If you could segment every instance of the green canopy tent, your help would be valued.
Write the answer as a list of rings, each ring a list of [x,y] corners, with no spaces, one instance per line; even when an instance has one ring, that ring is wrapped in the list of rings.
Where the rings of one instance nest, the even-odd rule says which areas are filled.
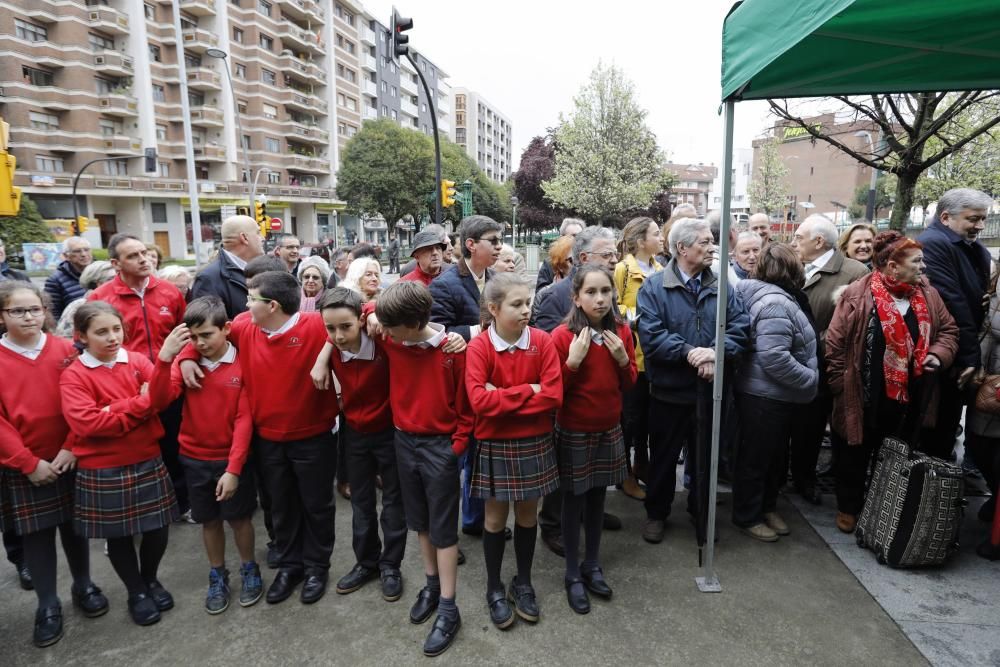
[[[728,257],[728,239],[731,216],[733,125],[736,102],[741,100],[859,94],[992,89],[1000,88],[1000,0],[797,0],[748,0],[736,3],[724,20],[722,46],[722,99],[725,109],[725,127],[720,257]],[[707,536],[703,572],[697,580],[700,589],[709,593],[722,590],[714,570],[715,505],[723,374],[716,374],[713,390],[713,416],[709,476]],[[716,339],[716,368],[722,369],[726,320],[725,299],[718,300]],[[727,270],[719,275],[720,294],[727,290]]]

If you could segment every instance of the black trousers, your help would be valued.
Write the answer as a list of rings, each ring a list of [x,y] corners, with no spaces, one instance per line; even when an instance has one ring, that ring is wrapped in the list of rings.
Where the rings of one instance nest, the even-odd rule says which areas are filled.
[[[817,475],[816,471],[820,450],[832,407],[832,396],[820,394],[811,403],[796,406],[796,416],[792,429],[790,452],[792,478],[797,486],[815,486]]]
[[[774,512],[779,491],[785,480],[785,455],[791,435],[794,416],[801,405],[743,393],[735,395],[741,423],[752,426],[742,430],[741,439],[735,450],[735,464],[733,470],[733,522],[740,527],[748,527],[764,522],[763,513]]]
[[[399,257],[389,256],[389,273],[399,273]]]
[[[2,533],[2,541],[7,560],[16,567],[20,567],[24,563],[23,542],[21,536],[15,533],[13,529]]]
[[[669,517],[676,490],[676,470],[678,458],[685,442],[696,443],[696,408],[694,404],[679,404],[665,402],[651,396],[649,416],[650,442],[650,459],[645,508],[648,519],[663,520]],[[696,475],[692,475],[688,498],[688,511],[693,514],[696,510],[697,484]]]
[[[954,377],[950,375],[941,378],[936,425],[932,428],[926,428],[921,431],[919,450],[931,456],[946,459],[953,454],[957,431],[965,406],[967,395],[965,391],[958,388]]]
[[[259,438],[258,442],[263,470],[262,484],[267,487],[271,497],[272,517],[277,545],[280,551],[280,568],[301,571],[312,574],[323,574],[328,570],[334,545],[335,504],[333,499],[337,456],[336,442],[332,433],[325,433],[301,440],[280,442]]]
[[[852,446],[847,444],[846,440],[835,432],[832,433],[832,443],[834,451],[834,469],[836,485],[837,508],[841,512],[855,516],[859,515],[863,509],[868,477],[873,469],[875,455],[879,449],[882,438],[881,434],[865,430],[862,444]]]
[[[561,514],[563,501],[561,488],[556,490],[545,496],[542,501],[538,519],[539,526],[543,535],[548,536],[558,536],[562,534]]]
[[[1000,438],[993,438],[976,435],[970,432],[966,432],[964,441],[967,454],[971,456],[973,462],[982,474],[992,494],[998,494],[998,484],[1000,484]]]
[[[268,547],[274,544],[276,539],[273,524],[271,495],[264,480],[265,469],[260,451],[261,449],[259,436],[255,435],[251,445],[248,464],[252,465],[256,476],[258,500],[264,519],[265,527],[268,537]]]
[[[407,533],[407,529],[396,461],[393,427],[379,433],[365,434],[354,431],[344,424],[340,431],[340,447],[345,451],[350,473],[348,479],[351,486],[353,549],[358,563],[368,568],[399,569],[404,555]],[[382,511],[380,522],[377,508],[376,474],[382,477]],[[382,529],[384,549],[378,533],[379,523]]]
[[[183,396],[169,405],[159,416],[165,432],[159,443],[161,455],[174,487],[179,508],[182,513],[190,509],[184,469],[179,460],[179,444],[178,440],[183,404]]]
[[[622,426],[627,458],[630,450],[634,450],[634,460],[629,461],[639,467],[648,466],[649,456],[649,384],[645,372],[639,372],[635,386],[623,395],[623,413]]]

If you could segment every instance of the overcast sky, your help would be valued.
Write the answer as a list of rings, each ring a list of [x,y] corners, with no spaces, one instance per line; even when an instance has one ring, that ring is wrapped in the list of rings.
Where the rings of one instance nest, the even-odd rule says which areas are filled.
[[[450,84],[476,90],[512,120],[515,167],[527,142],[558,123],[559,114],[571,111],[573,99],[599,60],[616,64],[634,82],[640,105],[650,112],[646,121],[673,162],[722,164],[723,121],[718,112],[720,100],[721,26],[733,0],[697,0],[693,2],[648,2],[628,0],[600,3],[571,2],[567,0],[466,0],[457,4],[433,0],[396,0],[400,13],[415,20],[409,43],[448,72]],[[735,148],[746,147],[769,126],[765,102],[747,102],[737,105]],[[388,0],[364,0],[365,6],[387,25],[393,4]]]

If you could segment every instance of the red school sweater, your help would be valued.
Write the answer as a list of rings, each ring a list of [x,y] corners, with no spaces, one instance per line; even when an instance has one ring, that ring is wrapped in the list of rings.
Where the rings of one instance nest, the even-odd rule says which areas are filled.
[[[123,348],[144,355],[151,361],[155,360],[164,340],[175,327],[182,322],[186,304],[178,289],[170,283],[151,275],[142,299],[124,283],[119,275],[97,288],[86,297],[90,301],[105,301],[114,307],[122,314],[126,337]]]
[[[179,437],[180,454],[196,460],[209,461],[228,460],[226,472],[240,476],[247,458],[253,430],[250,404],[238,355],[232,363],[222,363],[213,370],[202,367],[205,376],[201,381],[202,389],[185,389],[178,362],[173,364],[158,359],[150,389],[153,404],[158,412],[163,410],[183,393],[184,399]]]
[[[253,424],[261,437],[278,442],[287,442],[305,439],[332,430],[339,412],[337,401],[332,392],[316,390],[309,375],[318,355],[329,339],[320,312],[300,313],[298,322],[286,332],[269,337],[250,317],[237,317],[233,321],[230,339],[240,351],[240,361],[248,394]],[[189,344],[177,358],[178,362],[198,359],[199,353]]]
[[[563,391],[560,359],[549,335],[541,330],[529,327],[529,345],[527,350],[517,349],[512,352],[497,352],[487,332],[475,337],[466,349],[466,388],[475,418],[474,432],[477,439],[499,440],[535,437],[552,432],[554,412],[562,405]],[[541,391],[536,394],[530,384],[541,384]],[[485,387],[486,382],[492,384],[497,389],[489,392]]]
[[[466,393],[464,378],[466,360],[464,353],[454,354],[443,353],[441,347],[431,348],[401,345],[387,338],[384,347],[390,363],[390,384],[389,395],[394,424],[400,430],[419,435],[452,435],[452,450],[459,456],[466,450],[473,425],[473,417]]]
[[[0,345],[0,377],[5,378],[0,384],[0,466],[19,470],[26,475],[35,471],[40,459],[50,461],[63,449],[72,449],[73,438],[62,413],[60,391],[60,378],[78,354],[70,341],[47,334],[45,344],[39,356],[34,361]]]
[[[374,351],[374,358],[370,360],[356,358],[347,362],[343,361],[339,350],[334,346],[331,355],[330,366],[340,383],[344,417],[347,425],[353,430],[362,433],[376,433],[393,427],[393,418],[390,403],[389,361],[382,344],[376,340],[371,340]]]
[[[620,422],[623,393],[633,387],[637,378],[637,372],[632,334],[627,324],[619,325],[616,332],[623,342],[629,357],[629,364],[622,369],[604,346],[591,342],[590,349],[578,369],[574,372],[565,364],[574,335],[563,323],[552,332],[552,339],[561,363],[564,392],[563,404],[555,419],[563,429],[573,432],[595,433],[609,430]]]
[[[102,365],[93,369],[88,368],[78,359],[63,372],[61,379],[61,393],[63,414],[69,426],[78,438],[73,447],[80,469],[108,468],[135,464],[160,456],[159,441],[164,431],[152,405],[149,394],[140,395],[140,387],[152,379],[153,365],[141,354],[127,353],[128,363],[116,363],[111,369]],[[109,411],[102,411],[105,406],[111,407]]]

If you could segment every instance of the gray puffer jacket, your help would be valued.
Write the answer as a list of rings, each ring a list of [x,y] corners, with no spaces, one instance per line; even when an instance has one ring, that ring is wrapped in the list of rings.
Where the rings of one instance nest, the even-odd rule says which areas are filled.
[[[740,281],[736,288],[750,317],[750,348],[742,358],[735,385],[736,391],[779,401],[801,404],[809,403],[817,394],[819,378],[815,332],[806,315],[792,296],[778,286],[753,279]]]

